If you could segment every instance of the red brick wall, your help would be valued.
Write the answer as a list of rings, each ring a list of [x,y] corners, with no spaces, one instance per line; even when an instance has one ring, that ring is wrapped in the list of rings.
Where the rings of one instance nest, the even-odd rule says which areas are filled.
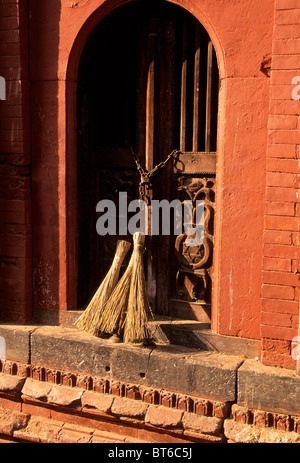
[[[6,101],[0,101],[0,315],[1,319],[23,322],[30,317],[31,305],[31,235],[30,228],[31,216],[30,171],[29,122],[29,89],[28,66],[28,16],[25,1],[11,0],[0,0],[0,75],[6,79]]]
[[[292,99],[292,91],[294,87],[291,83],[294,76],[300,75],[300,5],[298,0],[276,0],[275,5],[272,67],[270,87],[270,112],[268,126],[268,145],[266,166],[267,170],[266,179],[266,197],[263,272],[261,332],[262,336],[263,363],[295,368],[295,362],[291,356],[291,340],[297,334],[299,303],[300,241],[299,197],[300,177],[299,173],[300,153],[300,100],[296,101]]]

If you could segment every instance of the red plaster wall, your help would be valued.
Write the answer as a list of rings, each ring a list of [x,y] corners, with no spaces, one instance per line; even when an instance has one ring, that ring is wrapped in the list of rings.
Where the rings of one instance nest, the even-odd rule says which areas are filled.
[[[300,148],[300,100],[296,101],[292,100],[292,91],[294,87],[291,83],[293,76],[300,76],[300,3],[296,0],[276,0],[274,22],[272,67],[270,91],[270,111],[268,123],[268,144],[266,164],[266,198],[264,230],[262,303],[261,328],[263,360],[265,364],[278,365],[288,368],[295,368],[295,362],[291,356],[291,340],[297,333],[299,306],[299,275],[300,269],[299,236],[299,193],[300,181],[299,170]]]
[[[194,14],[208,31],[216,48],[221,79],[218,145],[217,202],[215,236],[215,267],[212,314],[212,329],[217,333],[258,339],[263,338],[263,362],[295,368],[290,353],[290,341],[297,333],[299,289],[299,209],[298,205],[299,113],[300,102],[291,99],[291,78],[299,74],[299,34],[300,10],[296,0],[276,0],[274,10],[274,0],[219,0],[172,0]],[[109,12],[127,2],[120,0],[97,1],[29,0],[29,11],[19,11],[17,0],[0,0],[1,73],[8,81],[9,97],[6,102],[0,101],[1,193],[0,203],[1,261],[0,287],[1,317],[23,321],[30,318],[31,298],[31,249],[29,115],[27,23],[29,23],[30,58],[32,189],[33,273],[33,307],[35,313],[41,310],[65,310],[69,308],[68,291],[72,289],[72,281],[68,280],[68,237],[72,235],[72,165],[76,156],[74,138],[75,117],[74,82],[81,52],[94,26]],[[271,78],[261,65],[273,56]]]
[[[218,186],[215,255],[216,268],[213,298],[213,330],[225,334],[256,338],[260,338],[260,299],[265,176],[265,159],[267,134],[269,79],[260,69],[265,56],[271,54],[273,23],[273,0],[262,2],[243,0],[219,3],[217,9],[213,1],[175,2],[190,10],[207,29],[214,43],[218,57],[221,79],[218,160]],[[93,28],[107,12],[126,2],[106,1],[99,8],[99,2],[41,2],[31,0],[30,48],[32,111],[32,123],[36,129],[32,144],[33,167],[34,301],[34,309],[64,309],[68,308],[66,281],[66,219],[68,212],[66,205],[65,177],[68,159],[74,155],[70,151],[74,132],[66,133],[65,96],[66,80],[76,79],[76,72],[66,74],[71,50],[73,61],[68,68],[76,70],[80,53]],[[73,114],[67,113],[68,119],[72,119]]]
[[[28,15],[26,2],[20,2],[16,0],[1,0],[0,5],[0,75],[6,79],[6,100],[0,101],[0,315],[1,319],[23,322],[29,318],[31,314],[32,271],[31,260],[31,209],[30,174],[29,113],[28,46]]]

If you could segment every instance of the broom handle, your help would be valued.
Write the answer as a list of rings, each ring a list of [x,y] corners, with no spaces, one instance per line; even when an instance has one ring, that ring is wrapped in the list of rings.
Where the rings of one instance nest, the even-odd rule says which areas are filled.
[[[137,232],[133,235],[133,239],[134,249],[136,249],[140,248],[144,249],[145,239],[145,234],[144,236],[141,232]]]
[[[126,241],[118,241],[117,246],[116,252],[110,269],[111,272],[116,274],[117,278],[119,277],[119,272],[124,259],[128,251],[132,244]]]
[[[133,236],[133,246],[134,244],[132,255],[128,266],[133,267],[131,266],[135,265],[135,260],[134,256],[141,255],[142,255],[144,250],[144,246],[145,236],[140,233],[141,232],[136,232]]]

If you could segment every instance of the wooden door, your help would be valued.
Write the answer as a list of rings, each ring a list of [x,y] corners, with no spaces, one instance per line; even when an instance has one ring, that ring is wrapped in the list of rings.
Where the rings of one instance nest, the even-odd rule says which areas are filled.
[[[149,236],[147,240],[147,251],[145,255],[145,266],[152,309],[158,314],[210,322],[211,273],[213,262],[213,234],[218,92],[218,71],[214,49],[208,35],[196,19],[184,10],[174,5],[154,1],[132,4],[124,7],[101,23],[88,45],[82,60],[78,94],[79,112],[78,124],[79,134],[78,174],[82,201],[81,211],[87,215],[79,220],[78,241],[81,245],[82,279],[79,292],[85,295],[80,298],[83,304],[93,292],[111,262],[112,254],[118,236],[95,237],[95,205],[101,198],[110,198],[117,202],[118,191],[127,191],[130,198],[139,198],[139,178],[131,152],[132,148],[145,169],[149,170],[166,159],[173,150],[181,151],[175,159],[170,161],[153,175],[148,199],[169,199],[192,200],[203,199],[205,204],[204,239],[202,246],[185,246],[186,235],[174,236]]]

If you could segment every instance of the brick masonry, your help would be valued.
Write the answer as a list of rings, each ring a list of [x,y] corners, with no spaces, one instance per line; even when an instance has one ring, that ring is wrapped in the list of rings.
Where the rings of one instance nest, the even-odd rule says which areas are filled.
[[[134,385],[125,385],[121,388],[97,378],[59,373],[54,370],[43,371],[39,368],[7,361],[1,363],[0,384],[0,437],[21,442],[66,443],[162,443],[191,443],[204,442],[208,443],[245,442],[300,442],[300,416],[293,416],[244,407],[236,404],[215,402],[202,399],[184,396],[165,391],[157,391],[156,395],[137,387],[133,396]],[[166,397],[174,397],[175,400],[164,401]],[[119,396],[121,390],[125,396]],[[64,382],[64,376],[69,380]]]
[[[300,122],[299,114],[300,108],[300,101],[292,99],[292,79],[300,74],[300,54],[298,34],[300,19],[299,2],[291,0],[275,0],[272,65],[270,80],[270,111],[268,125],[268,142],[266,164],[266,196],[262,283],[262,306],[261,325],[262,347],[262,362],[267,365],[275,365],[294,369],[296,364],[291,355],[291,341],[298,333],[300,269],[299,232],[299,215],[298,210],[299,202]]]
[[[0,75],[6,80],[6,100],[0,102],[0,315],[1,319],[9,319],[18,322],[24,322],[30,317],[32,304],[32,276],[31,199],[31,171],[30,148],[30,99],[28,57],[28,19],[27,2],[20,2],[16,0],[2,0],[0,6]]]

